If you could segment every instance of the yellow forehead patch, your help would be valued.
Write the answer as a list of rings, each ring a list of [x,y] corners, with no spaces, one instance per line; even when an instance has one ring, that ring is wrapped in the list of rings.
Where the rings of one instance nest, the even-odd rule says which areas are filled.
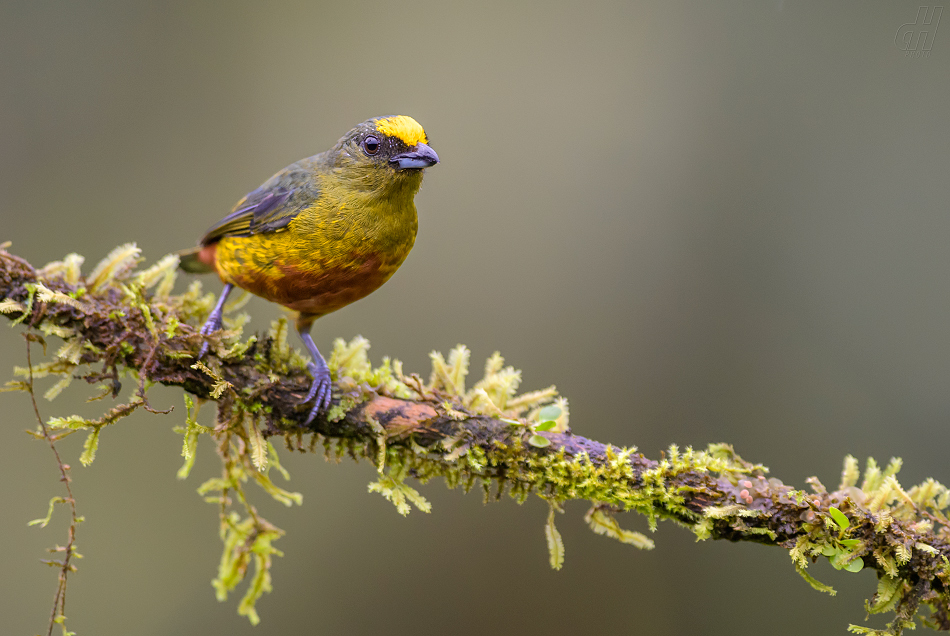
[[[418,122],[409,116],[400,115],[381,119],[375,122],[377,131],[384,135],[397,138],[410,147],[414,146],[418,143],[427,143],[427,138],[424,130]]]

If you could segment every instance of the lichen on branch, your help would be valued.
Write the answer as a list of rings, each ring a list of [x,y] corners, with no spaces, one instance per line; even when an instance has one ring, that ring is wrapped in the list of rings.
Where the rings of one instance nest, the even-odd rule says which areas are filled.
[[[809,564],[822,557],[843,572],[875,571],[878,588],[866,606],[867,612],[895,614],[885,633],[899,634],[918,620],[936,629],[950,630],[950,522],[947,517],[950,490],[932,479],[906,490],[896,478],[901,463],[894,459],[883,469],[869,459],[861,481],[856,459],[847,456],[840,484],[831,492],[813,477],[808,492],[785,485],[762,466],[745,461],[728,444],[713,444],[701,451],[672,445],[659,459],[648,459],[633,447],[618,447],[575,435],[569,427],[569,404],[552,388],[517,394],[522,376],[496,353],[488,359],[481,379],[468,388],[470,353],[461,344],[446,356],[433,352],[429,379],[403,372],[401,362],[385,358],[376,368],[369,362],[367,340],[336,341],[329,363],[335,383],[331,410],[304,427],[308,409],[300,404],[310,384],[305,358],[287,344],[287,319],[277,320],[267,334],[244,336],[245,314],[226,317],[225,329],[210,335],[210,355],[198,362],[194,357],[204,337],[197,332],[214,300],[194,280],[182,294],[174,294],[177,259],[171,255],[142,270],[135,245],[118,247],[84,277],[81,257],[74,254],[38,269],[0,247],[0,312],[38,337],[63,340],[49,361],[31,365],[32,378],[53,378],[45,397],[53,400],[76,376],[100,387],[100,396],[120,401],[95,421],[68,414],[46,422],[60,437],[82,430],[88,435],[81,459],[85,465],[93,462],[104,429],[139,408],[155,412],[148,402],[148,388],[155,384],[183,387],[185,396],[181,479],[191,471],[199,438],[211,438],[221,459],[221,475],[202,484],[198,492],[219,508],[223,554],[214,586],[221,601],[245,579],[250,579],[238,611],[257,623],[254,601],[272,588],[270,565],[281,531],[259,515],[245,486],[251,480],[284,505],[301,504],[301,495],[280,488],[270,477],[274,471],[285,475],[274,442],[280,437],[289,451],[313,451],[319,444],[328,458],[372,461],[380,474],[368,488],[390,500],[401,514],[432,507],[409,482],[443,478],[449,487],[482,488],[486,499],[510,496],[521,502],[533,494],[547,501],[551,510],[544,529],[554,569],[564,564],[565,548],[554,522],[565,501],[583,498],[591,504],[585,519],[593,531],[640,548],[653,548],[652,539],[621,527],[616,515],[630,510],[646,516],[652,531],[660,520],[670,520],[691,530],[699,540],[751,541],[787,549],[794,567],[816,590],[835,592],[806,572]],[[215,427],[197,424],[197,409],[211,400],[217,408]],[[8,389],[26,389],[26,380],[13,379]],[[123,379],[134,381],[121,400]],[[880,631],[852,625],[856,634]],[[14,370],[24,378],[31,370]]]

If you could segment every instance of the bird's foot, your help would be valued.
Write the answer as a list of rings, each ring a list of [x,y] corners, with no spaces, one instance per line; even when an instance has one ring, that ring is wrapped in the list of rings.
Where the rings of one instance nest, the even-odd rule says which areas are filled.
[[[199,335],[206,336],[222,328],[222,312],[215,310],[210,315],[208,319],[199,331]],[[200,349],[197,358],[200,359],[207,353],[210,347],[210,342],[205,340]]]
[[[233,284],[227,283],[224,287],[214,308],[209,315],[208,319],[199,332],[201,335],[206,336],[215,331],[219,330],[222,326],[223,308],[227,298],[233,288]],[[200,349],[198,355],[198,359],[202,358],[208,351],[211,345],[206,339]]]
[[[308,369],[314,378],[307,396],[301,402],[301,404],[309,403],[313,399],[314,404],[304,424],[305,426],[310,424],[318,413],[326,410],[330,404],[331,394],[331,379],[329,369],[325,365],[318,365],[312,362],[308,364]]]

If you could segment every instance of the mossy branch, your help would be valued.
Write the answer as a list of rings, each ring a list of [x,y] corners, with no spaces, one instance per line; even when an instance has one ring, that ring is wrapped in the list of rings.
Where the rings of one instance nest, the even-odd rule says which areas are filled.
[[[546,529],[552,567],[561,568],[565,549],[553,521],[564,500],[583,499],[592,503],[586,518],[593,531],[645,549],[653,547],[646,535],[621,529],[614,515],[630,510],[646,515],[653,530],[661,518],[689,528],[700,539],[749,541],[788,549],[795,568],[815,589],[835,593],[806,572],[807,565],[823,556],[841,571],[875,570],[878,589],[866,607],[869,613],[894,612],[886,633],[899,634],[917,619],[938,630],[950,630],[950,490],[933,480],[905,490],[895,478],[901,463],[895,459],[883,470],[869,459],[861,487],[856,459],[848,456],[839,486],[830,491],[813,477],[807,494],[766,476],[765,467],[742,460],[728,444],[715,444],[702,451],[672,447],[659,459],[573,434],[567,426],[567,404],[552,388],[516,396],[520,375],[495,354],[486,365],[484,378],[467,391],[468,351],[460,345],[447,359],[432,353],[433,371],[427,383],[416,375],[404,375],[397,360],[372,369],[366,356],[367,341],[337,342],[329,364],[335,376],[333,407],[308,427],[302,426],[309,410],[300,403],[311,383],[302,357],[286,344],[287,321],[278,321],[268,335],[242,339],[240,317],[232,320],[228,330],[211,335],[211,354],[199,363],[193,358],[203,340],[197,331],[213,300],[194,281],[184,294],[172,296],[177,260],[169,256],[148,269],[137,271],[138,250],[131,244],[116,249],[85,278],[80,273],[82,258],[73,254],[40,270],[0,247],[0,313],[36,332],[65,341],[51,362],[31,366],[32,377],[54,374],[61,379],[46,394],[51,399],[75,376],[104,387],[103,395],[119,396],[123,376],[136,378],[132,399],[95,420],[53,418],[48,424],[66,434],[81,429],[90,431],[82,462],[92,462],[101,429],[140,407],[148,409],[147,390],[154,383],[181,387],[187,392],[182,477],[189,472],[198,436],[211,435],[222,459],[222,476],[204,483],[199,491],[220,506],[225,551],[215,586],[222,600],[243,579],[252,560],[256,569],[239,610],[255,622],[254,601],[271,586],[268,564],[281,531],[260,517],[241,485],[250,478],[287,506],[301,501],[299,495],[279,489],[267,476],[272,467],[282,472],[271,438],[282,437],[291,450],[307,450],[322,442],[328,455],[372,460],[381,475],[369,488],[388,497],[404,515],[412,504],[427,512],[430,504],[404,480],[444,477],[450,487],[482,487],[487,497],[539,495],[552,506]],[[196,423],[195,410],[205,399],[218,403],[217,426],[208,429]],[[235,500],[246,509],[246,519],[233,510]],[[924,605],[931,610],[928,619],[917,616]],[[850,626],[857,633],[875,633],[870,628]],[[9,388],[25,388],[26,383],[14,380]]]

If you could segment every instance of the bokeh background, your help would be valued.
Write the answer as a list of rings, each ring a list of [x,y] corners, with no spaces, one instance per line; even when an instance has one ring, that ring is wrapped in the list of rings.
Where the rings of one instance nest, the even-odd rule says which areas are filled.
[[[395,278],[374,295],[318,322],[313,334],[325,352],[333,338],[361,334],[373,341],[372,355],[402,358],[407,369],[428,373],[428,351],[469,344],[475,369],[497,348],[523,373],[526,390],[554,384],[570,399],[573,430],[602,441],[636,445],[653,458],[671,443],[700,447],[723,440],[796,487],[812,474],[835,485],[844,455],[905,458],[904,484],[931,476],[948,483],[947,445],[950,440],[950,178],[950,23],[940,25],[929,57],[907,57],[894,40],[899,27],[916,19],[916,2],[502,2],[471,4],[436,2],[36,2],[0,3],[0,237],[36,265],[80,251],[90,267],[117,244],[135,240],[150,260],[191,244],[240,197],[284,165],[327,148],[351,126],[373,115],[406,113],[423,122],[443,163],[428,172],[418,200],[420,231],[415,249]],[[69,626],[81,634],[422,634],[541,633],[758,634],[838,633],[865,617],[861,600],[874,592],[873,573],[847,574],[819,562],[810,571],[840,591],[835,599],[811,590],[795,573],[785,551],[754,545],[695,543],[688,531],[662,523],[649,553],[591,534],[583,522],[584,504],[571,504],[557,522],[568,548],[562,572],[548,569],[542,502],[490,504],[435,483],[420,488],[435,509],[401,518],[387,501],[365,491],[375,472],[369,464],[326,464],[321,456],[283,454],[305,505],[291,510],[257,497],[268,516],[287,531],[273,572],[276,590],[258,603],[263,625],[253,628],[235,613],[238,597],[218,604],[210,586],[220,552],[216,511],[194,492],[219,466],[206,442],[191,478],[179,482],[181,392],[156,388],[154,406],[177,408],[169,417],[141,413],[104,432],[95,464],[81,468],[78,439],[62,444],[83,516],[77,544],[85,557],[68,590]],[[34,424],[25,394],[0,394],[0,604],[4,634],[31,634],[45,629],[56,573],[38,564],[45,548],[65,538],[63,513],[46,529],[26,528],[60,489],[50,450],[21,432]],[[92,388],[76,385],[54,403],[40,403],[44,417],[103,409],[82,402]],[[22,337],[1,327],[2,379],[25,360]],[[259,329],[281,313],[277,307],[255,300],[248,306]],[[644,530],[645,520],[628,514],[625,525]]]

